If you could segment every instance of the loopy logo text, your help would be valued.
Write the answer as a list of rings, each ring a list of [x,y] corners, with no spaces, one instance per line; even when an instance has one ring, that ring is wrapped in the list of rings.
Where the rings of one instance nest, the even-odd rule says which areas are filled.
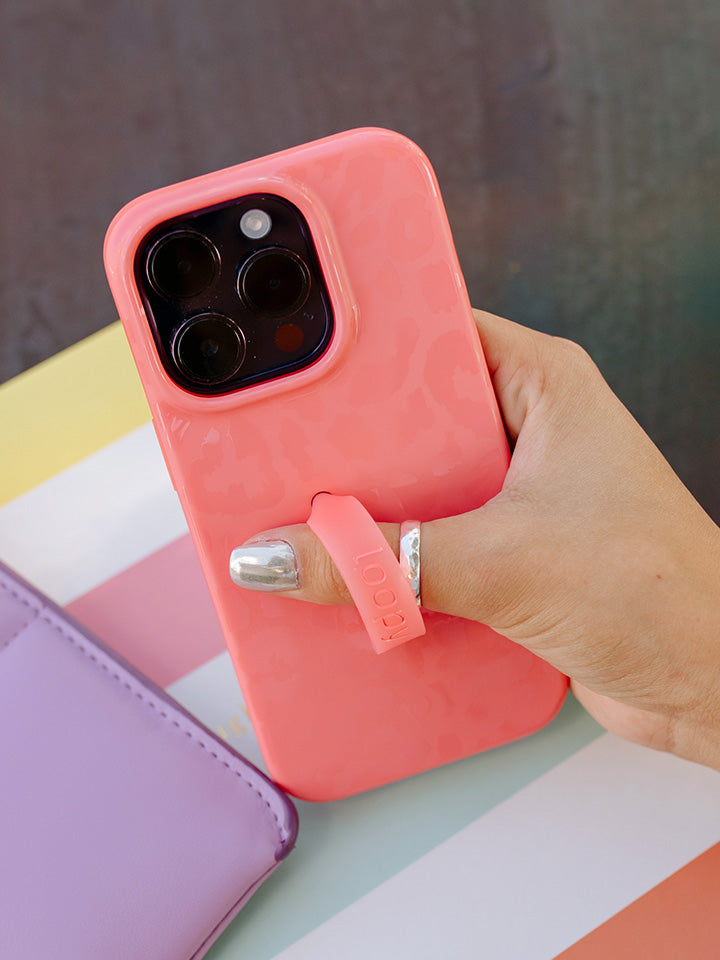
[[[407,620],[400,606],[396,593],[388,583],[388,573],[382,565],[382,548],[377,549],[354,556],[353,560],[363,583],[370,588],[370,597],[379,614],[374,619],[381,629],[381,640],[390,641],[402,638],[408,629]]]

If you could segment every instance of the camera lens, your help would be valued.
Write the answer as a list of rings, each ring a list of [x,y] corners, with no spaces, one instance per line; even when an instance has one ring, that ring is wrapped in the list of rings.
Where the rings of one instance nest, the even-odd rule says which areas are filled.
[[[154,287],[161,295],[173,299],[189,298],[199,294],[209,286],[215,278],[219,269],[219,257],[215,248],[209,240],[200,234],[188,231],[178,231],[163,237],[151,250],[148,260],[148,275]]]
[[[296,254],[284,248],[267,248],[254,253],[242,266],[238,280],[238,291],[249,308],[259,314],[269,317],[277,317],[290,315],[300,308],[307,298],[310,287],[309,272],[303,260]]]
[[[227,317],[219,314],[206,314],[189,319],[179,330],[174,342],[175,360],[182,371],[192,381],[203,384],[217,384],[226,381],[236,373],[242,364],[245,356],[245,338],[240,328]]]

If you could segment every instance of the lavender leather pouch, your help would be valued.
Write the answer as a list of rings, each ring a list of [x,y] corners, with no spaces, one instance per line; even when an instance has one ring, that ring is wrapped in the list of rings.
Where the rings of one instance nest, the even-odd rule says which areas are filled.
[[[114,655],[62,611],[0,563],[0,956],[21,960],[96,960],[100,959],[198,960],[256,889],[293,847],[297,828],[296,812],[287,797],[254,767],[208,731],[163,692]]]

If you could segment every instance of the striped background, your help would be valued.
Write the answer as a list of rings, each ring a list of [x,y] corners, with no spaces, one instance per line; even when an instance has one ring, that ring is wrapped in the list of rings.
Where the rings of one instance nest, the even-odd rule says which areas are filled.
[[[712,771],[628,745],[603,733],[572,700],[550,726],[532,738],[368,794],[328,805],[300,804],[301,830],[297,851],[248,906],[211,952],[211,958],[313,958],[477,956],[515,960],[718,957],[720,945],[720,778]],[[260,762],[257,747],[172,486],[154,438],[147,408],[118,325],[114,325],[0,387],[0,448],[6,451],[0,478],[0,557],[59,602],[253,760]]]

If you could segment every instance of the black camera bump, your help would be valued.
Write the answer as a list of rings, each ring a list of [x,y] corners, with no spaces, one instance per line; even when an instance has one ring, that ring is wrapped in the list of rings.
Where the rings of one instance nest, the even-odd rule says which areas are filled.
[[[270,194],[254,194],[168,220],[152,230],[139,245],[135,258],[135,277],[163,366],[176,383],[193,393],[207,395],[226,393],[297,371],[317,360],[328,346],[334,329],[331,303],[308,224],[298,208],[282,197]]]

